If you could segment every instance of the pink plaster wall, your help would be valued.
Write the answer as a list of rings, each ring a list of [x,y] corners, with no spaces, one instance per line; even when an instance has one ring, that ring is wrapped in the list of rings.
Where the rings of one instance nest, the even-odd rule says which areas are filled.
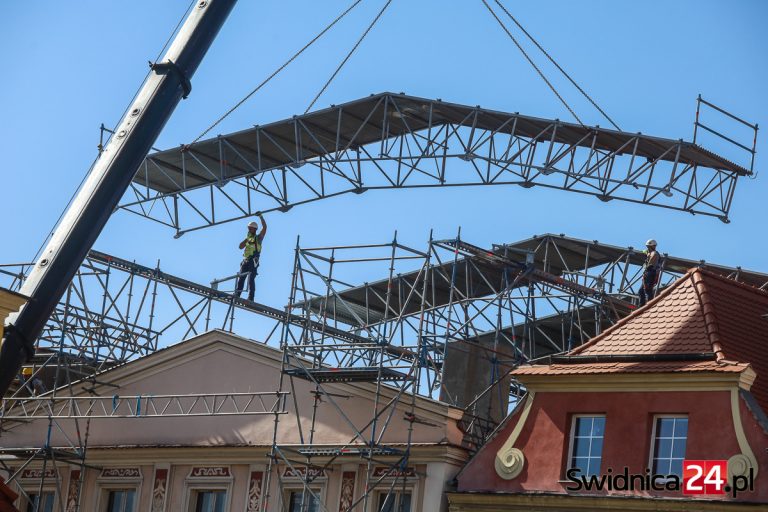
[[[503,492],[535,492],[568,493],[565,487],[571,483],[564,479],[572,415],[594,413],[607,415],[601,472],[605,473],[609,467],[616,473],[628,466],[630,473],[643,473],[648,466],[651,447],[652,419],[654,414],[688,414],[689,422],[686,458],[707,460],[726,459],[740,452],[731,417],[730,391],[714,392],[666,392],[662,393],[634,392],[579,393],[541,392],[536,394],[527,420],[514,446],[524,453],[526,460],[522,474],[511,480],[504,480],[497,475],[494,468],[495,455],[515,427],[518,418],[512,418],[492,441],[487,444],[467,465],[458,478],[458,491]],[[741,415],[752,451],[758,460],[759,472],[754,493],[741,493],[737,499],[747,501],[768,501],[768,437],[740,399]],[[683,497],[677,493],[656,493],[660,496]],[[599,494],[625,494],[630,492],[615,491],[611,493],[605,491]],[[637,495],[649,495],[636,490]]]

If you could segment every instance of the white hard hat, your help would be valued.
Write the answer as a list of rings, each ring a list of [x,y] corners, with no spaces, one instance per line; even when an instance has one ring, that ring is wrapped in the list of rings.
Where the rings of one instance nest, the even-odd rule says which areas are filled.
[[[253,221],[252,221],[248,223],[248,228],[254,228],[258,227],[258,226],[257,222]]]
[[[646,246],[650,246],[655,247],[657,246],[657,244],[656,240],[652,239],[650,239],[646,242]]]

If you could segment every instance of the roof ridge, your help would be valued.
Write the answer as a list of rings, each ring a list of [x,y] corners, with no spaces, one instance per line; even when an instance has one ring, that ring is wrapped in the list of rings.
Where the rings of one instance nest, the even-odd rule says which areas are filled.
[[[694,267],[694,268],[703,274],[728,284],[762,296],[768,298],[768,290],[763,289],[729,277],[710,269],[705,266]]]
[[[711,302],[709,287],[706,285],[704,276],[708,275],[702,271],[700,266],[689,271],[692,279],[694,291],[696,292],[704,319],[704,323],[708,339],[716,356],[716,361],[721,361],[725,359],[719,331],[719,325],[715,311],[715,305]]]
[[[586,343],[568,352],[568,355],[576,355],[589,348],[597,344],[614,331],[646,313],[650,308],[669,295],[676,289],[681,286],[686,279],[690,279],[693,269],[691,269],[670,285],[665,288],[655,297],[644,305],[635,310]]]

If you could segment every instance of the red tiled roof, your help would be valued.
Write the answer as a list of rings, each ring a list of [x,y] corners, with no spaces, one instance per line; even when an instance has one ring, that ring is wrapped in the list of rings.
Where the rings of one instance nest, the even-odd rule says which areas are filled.
[[[12,490],[7,485],[1,477],[0,480],[0,511],[19,512],[17,508],[12,503],[18,498],[18,494]]]
[[[745,363],[719,363],[715,361],[674,361],[664,362],[642,361],[640,362],[616,362],[594,363],[558,363],[550,365],[540,365],[522,366],[513,371],[515,375],[562,375],[585,374],[634,373],[698,372],[717,372],[740,373],[750,366]]]
[[[626,317],[611,328],[582,346],[570,351],[571,355],[675,354],[709,353],[713,351],[699,297],[694,284],[694,272],[689,272],[666,289],[650,303],[633,314]]]
[[[764,410],[768,411],[768,319],[762,317],[768,313],[768,292],[727,278],[707,270],[696,267],[666,289],[644,307],[637,310],[589,342],[570,352],[570,356],[590,356],[598,358],[610,356],[630,356],[639,360],[645,355],[668,354],[685,359],[688,354],[716,353],[719,362],[695,360],[692,356],[688,361],[663,362],[648,360],[640,362],[583,362],[575,358],[571,361],[559,361],[553,365],[520,367],[514,371],[514,375],[636,372],[699,371],[741,371],[749,364],[757,375],[751,391]]]

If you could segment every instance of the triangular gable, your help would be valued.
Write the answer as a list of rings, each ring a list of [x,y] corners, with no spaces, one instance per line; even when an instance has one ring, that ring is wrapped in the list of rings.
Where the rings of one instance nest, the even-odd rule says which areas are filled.
[[[274,348],[221,331],[212,331],[98,374],[95,389],[100,396],[144,396],[244,392],[276,392],[279,384],[282,353]],[[102,446],[216,446],[270,445],[274,427],[274,414],[206,417],[97,419],[92,422],[89,443],[90,448]],[[459,412],[445,404],[418,397],[416,401],[416,416],[433,426],[415,424],[413,443],[460,442],[461,434],[454,425]],[[376,386],[369,383],[339,383],[324,385],[327,390],[344,398],[336,398],[354,424],[362,430],[373,415]],[[288,414],[280,416],[280,443],[299,444],[296,411],[305,423],[313,413],[314,386],[308,381],[296,380],[294,389],[296,402],[292,398],[285,403]],[[315,442],[322,444],[346,444],[354,432],[326,399],[318,408]],[[41,445],[48,421],[40,420],[28,425],[19,425],[4,434],[4,447],[25,447]],[[407,425],[403,419],[410,400],[401,400],[392,421],[399,424],[389,429],[385,442],[407,442]],[[93,386],[88,380],[74,386],[75,395],[88,396],[86,390]],[[385,403],[396,395],[396,390],[384,387],[380,403]],[[55,446],[67,446],[60,436],[51,443]],[[72,426],[73,422],[64,419],[61,424]],[[270,397],[266,404],[275,403]]]

